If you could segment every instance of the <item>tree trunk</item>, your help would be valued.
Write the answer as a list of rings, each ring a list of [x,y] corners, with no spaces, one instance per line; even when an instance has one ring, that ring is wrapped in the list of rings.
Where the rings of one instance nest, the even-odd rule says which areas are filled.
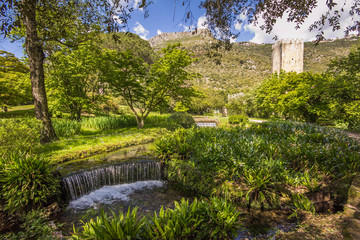
[[[77,109],[76,116],[76,120],[79,121],[81,120],[81,113],[82,109],[80,107]]]
[[[37,0],[22,0],[22,7],[21,11],[22,17],[22,21],[26,29],[25,45],[28,56],[30,69],[30,76],[32,88],[32,92],[35,108],[36,118],[42,121],[41,140],[42,143],[46,143],[57,139],[54,129],[52,125],[48,109],[47,99],[46,95],[44,79],[44,70],[43,66],[45,57],[42,44],[37,34],[36,11],[36,6]]]
[[[137,116],[136,117],[137,125],[138,129],[142,129],[144,126],[145,118],[141,118]]]

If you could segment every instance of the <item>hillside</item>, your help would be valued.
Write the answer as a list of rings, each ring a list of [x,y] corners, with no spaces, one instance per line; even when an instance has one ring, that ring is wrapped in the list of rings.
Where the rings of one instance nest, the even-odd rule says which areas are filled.
[[[214,48],[217,42],[208,30],[200,30],[184,33],[164,33],[154,37],[149,40],[150,44],[156,51],[170,43],[180,43],[187,49],[193,53],[198,59],[191,67],[192,70],[202,75],[202,78],[197,80],[199,85],[219,89],[226,90],[233,93],[241,91],[245,92],[255,86],[267,76],[271,74],[271,62],[272,44],[256,44],[245,42],[231,44],[231,50],[225,50],[223,46],[219,48]],[[336,57],[346,56],[350,52],[351,48],[359,42],[359,38],[354,37],[352,38],[340,39],[321,42],[316,46],[311,42],[306,42],[304,48],[304,71],[321,72],[325,71],[329,62]]]

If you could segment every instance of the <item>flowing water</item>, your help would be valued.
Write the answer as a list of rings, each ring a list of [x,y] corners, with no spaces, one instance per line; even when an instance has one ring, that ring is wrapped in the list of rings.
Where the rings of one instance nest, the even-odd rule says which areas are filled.
[[[74,200],[86,194],[105,186],[109,186],[140,181],[151,180],[161,180],[163,176],[160,162],[152,161],[137,161],[133,162],[129,162],[109,165],[73,173],[68,175],[63,178],[62,183],[67,199]]]
[[[174,208],[174,201],[180,201],[183,197],[192,201],[195,195],[188,192],[184,192],[178,184],[161,180],[149,180],[147,181],[139,181],[132,183],[128,183],[110,186],[105,186],[69,202],[68,206],[65,210],[63,215],[59,221],[65,224],[62,229],[65,235],[71,233],[74,226],[79,229],[82,225],[81,221],[87,221],[92,218],[94,218],[100,214],[100,209],[102,209],[110,215],[113,210],[116,214],[120,211],[126,212],[130,206],[132,208],[139,207],[138,212],[145,215],[151,214],[155,211],[159,211],[161,207],[168,208]]]
[[[177,184],[165,180],[166,174],[160,162],[154,161],[143,157],[142,152],[148,148],[143,146],[135,148],[130,148],[130,151],[125,149],[117,152],[89,159],[77,161],[69,164],[64,168],[62,172],[68,172],[75,169],[80,170],[64,176],[62,182],[63,190],[69,203],[62,216],[58,219],[63,225],[62,229],[64,234],[68,235],[72,232],[73,226],[79,229],[82,225],[81,221],[85,222],[100,215],[100,208],[111,215],[111,212],[127,211],[129,207],[133,208],[138,207],[140,213],[146,215],[151,214],[155,211],[159,211],[161,207],[170,208],[174,208],[174,201],[179,201],[183,198],[189,199],[191,203],[195,196],[195,193],[184,192],[183,188]],[[253,239],[254,235],[260,239],[266,239],[271,236],[279,229],[287,231],[294,228],[293,224],[283,224],[279,222],[274,224],[254,224],[239,232],[239,237],[235,239]],[[125,157],[136,157],[136,159],[130,159]],[[90,164],[93,168],[88,168]],[[105,163],[106,165],[98,166]]]
[[[82,225],[81,221],[86,221],[99,215],[101,209],[108,213],[122,211],[127,211],[128,207],[139,207],[139,212],[143,214],[150,214],[155,211],[159,211],[162,206],[165,208],[174,206],[174,201],[180,201],[183,197],[191,200],[195,197],[193,193],[184,192],[178,184],[174,183],[170,183],[165,180],[165,171],[160,162],[142,158],[141,160],[128,159],[125,163],[121,157],[122,162],[79,171],[69,174],[63,177],[62,182],[63,190],[67,199],[69,200],[69,204],[60,220],[64,225],[62,229],[65,234],[69,234],[72,231],[73,225],[78,228]],[[113,155],[112,159],[116,159],[117,155]]]

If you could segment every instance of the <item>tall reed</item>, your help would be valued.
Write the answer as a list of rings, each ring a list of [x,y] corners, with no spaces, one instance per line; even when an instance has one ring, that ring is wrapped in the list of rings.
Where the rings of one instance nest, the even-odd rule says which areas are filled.
[[[53,126],[58,137],[68,137],[74,135],[79,134],[81,129],[81,122],[77,121],[78,120],[62,119],[52,119]]]

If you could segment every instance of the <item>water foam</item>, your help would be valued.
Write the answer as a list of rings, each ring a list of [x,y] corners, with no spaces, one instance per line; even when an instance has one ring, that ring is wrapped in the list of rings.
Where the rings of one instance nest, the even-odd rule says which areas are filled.
[[[104,204],[110,204],[116,201],[129,201],[129,195],[138,190],[151,189],[164,186],[164,181],[152,180],[150,181],[140,181],[132,183],[127,184],[123,184],[111,186],[105,186],[101,188],[79,198],[70,202],[68,208],[77,209],[81,210],[82,209],[90,208],[92,207],[96,209],[99,205]]]

